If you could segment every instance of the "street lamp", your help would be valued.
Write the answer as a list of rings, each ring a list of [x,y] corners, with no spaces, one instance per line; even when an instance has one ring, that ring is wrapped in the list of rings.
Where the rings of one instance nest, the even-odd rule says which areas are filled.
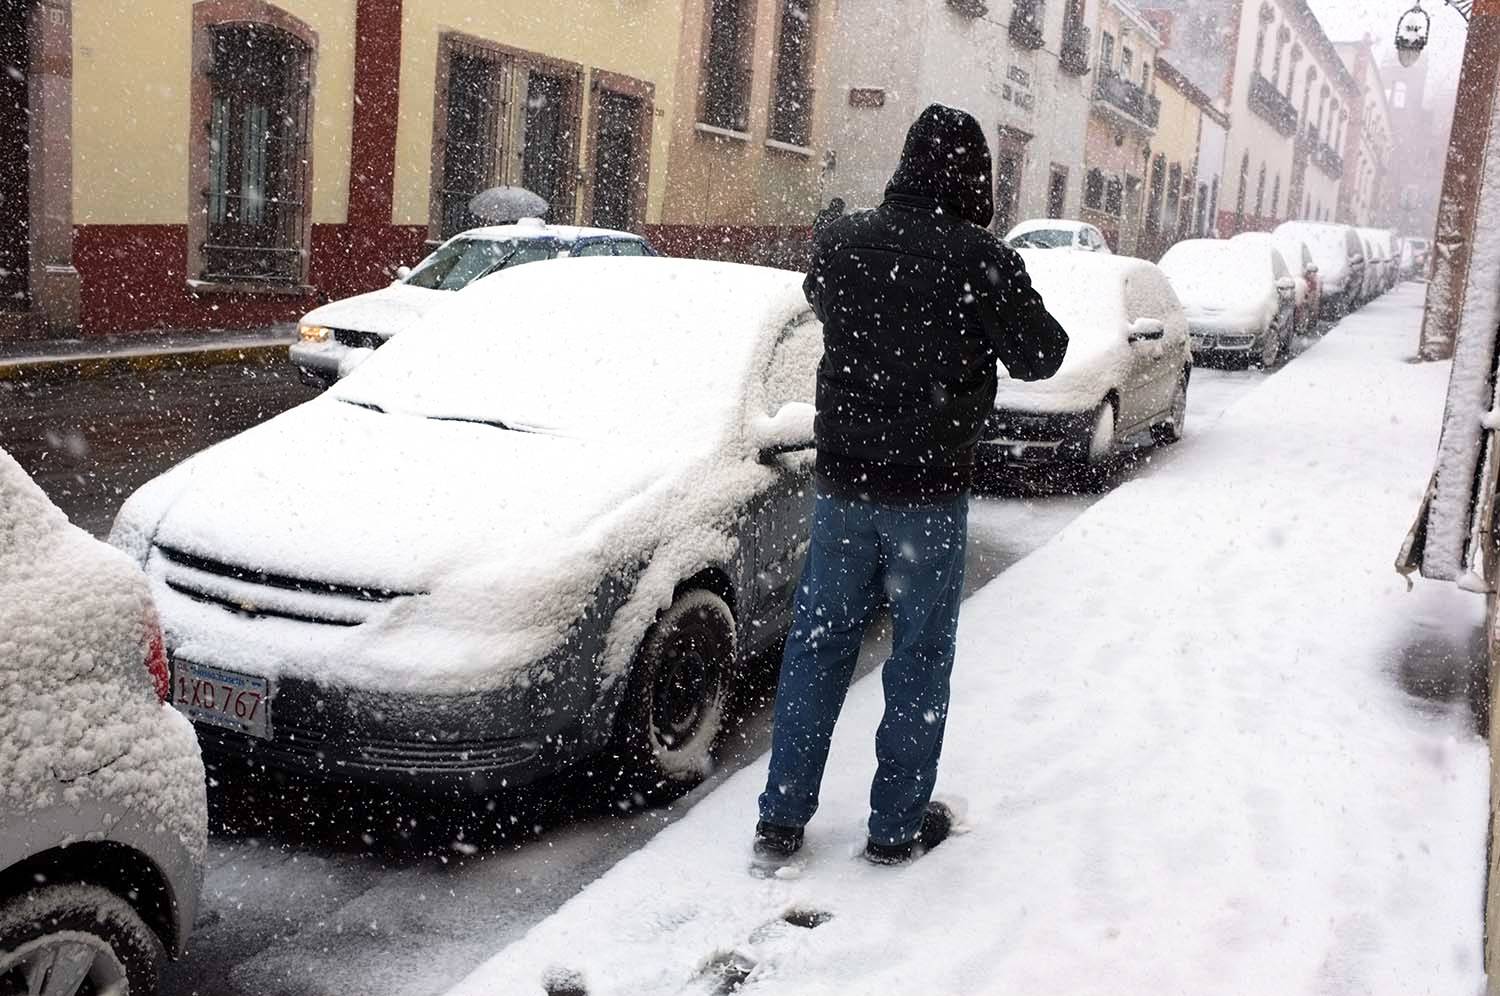
[[[1428,43],[1430,31],[1430,17],[1417,0],[1416,4],[1402,15],[1398,22],[1395,41],[1398,60],[1403,67],[1409,67],[1415,64]]]

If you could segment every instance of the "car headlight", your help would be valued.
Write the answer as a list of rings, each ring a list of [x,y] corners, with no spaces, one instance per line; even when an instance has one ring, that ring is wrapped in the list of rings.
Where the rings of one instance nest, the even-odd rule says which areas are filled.
[[[313,343],[324,342],[330,339],[332,335],[332,329],[314,324],[302,324],[298,327],[301,342]]]

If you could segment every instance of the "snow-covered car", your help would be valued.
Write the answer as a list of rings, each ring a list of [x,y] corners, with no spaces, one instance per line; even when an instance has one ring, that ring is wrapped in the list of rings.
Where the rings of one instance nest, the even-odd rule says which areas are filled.
[[[1183,435],[1192,362],[1186,317],[1164,273],[1152,263],[1131,257],[1023,250],[1021,254],[1034,287],[1070,337],[1062,367],[1053,377],[1032,383],[1001,379],[994,414],[988,421],[975,457],[981,471],[1034,468],[1100,471],[1118,454],[1152,444],[1176,442]]]
[[[1366,265],[1361,292],[1361,302],[1369,302],[1380,294],[1384,285],[1385,260],[1373,236],[1372,230],[1365,228],[1356,228],[1365,255]]]
[[[1318,268],[1321,294],[1320,309],[1324,320],[1338,320],[1358,306],[1363,285],[1366,262],[1363,244],[1354,228],[1346,225],[1296,221],[1282,223],[1273,234],[1301,238],[1309,249]]]
[[[1425,238],[1406,238],[1402,240],[1401,269],[1403,279],[1422,280],[1426,278],[1428,256],[1430,243]]]
[[[1044,249],[1067,248],[1110,255],[1111,250],[1102,233],[1093,225],[1078,221],[1059,219],[1034,219],[1017,224],[1005,236],[1006,243],[1017,249]]]
[[[1247,232],[1234,236],[1231,240],[1239,243],[1273,249],[1279,252],[1294,281],[1294,334],[1304,334],[1311,331],[1319,311],[1320,286],[1317,267],[1305,242],[1297,236]]]
[[[525,267],[456,295],[422,321],[438,334],[403,334],[325,394],[193,457],[144,486],[122,507],[111,538],[143,564],[161,608],[179,701],[208,683],[233,682],[262,696],[254,715],[197,714],[206,754],[330,778],[482,792],[519,784],[602,750],[629,761],[649,784],[692,782],[706,771],[732,677],[785,632],[808,532],[813,405],[823,337],[794,272],[695,260],[592,259],[564,265]],[[493,315],[507,315],[507,335],[493,336]]]
[[[477,280],[525,263],[564,258],[657,256],[656,250],[640,236],[621,231],[546,224],[539,219],[524,219],[514,224],[466,230],[443,243],[413,268],[397,270],[398,279],[386,287],[319,306],[305,315],[299,324],[299,341],[290,347],[290,357],[305,382],[327,388],[392,337],[447,299],[447,292],[460,290]]]
[[[169,679],[161,634],[146,578],[126,557],[71,525],[10,456],[0,450],[0,993],[143,995],[154,993],[164,957],[181,955],[194,922],[205,856],[207,816],[203,765],[191,725],[166,703]]]
[[[1159,264],[1169,279],[1187,315],[1193,353],[1196,358],[1213,357],[1271,366],[1280,358],[1293,333],[1296,282],[1268,235],[1258,240],[1193,239],[1177,243],[1165,253]]]

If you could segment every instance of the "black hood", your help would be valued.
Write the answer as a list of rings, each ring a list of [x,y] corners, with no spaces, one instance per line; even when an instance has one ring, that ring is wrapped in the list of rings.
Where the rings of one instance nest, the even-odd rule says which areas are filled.
[[[899,165],[886,190],[886,196],[900,195],[935,201],[964,220],[986,228],[993,218],[992,159],[982,126],[967,112],[941,104],[932,104],[925,109],[909,130]]]

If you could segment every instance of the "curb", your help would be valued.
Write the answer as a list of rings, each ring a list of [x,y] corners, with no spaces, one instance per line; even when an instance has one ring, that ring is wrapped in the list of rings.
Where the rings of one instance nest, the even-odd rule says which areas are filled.
[[[144,350],[70,356],[0,359],[0,382],[24,380],[75,380],[96,378],[123,371],[142,373],[165,369],[203,368],[236,362],[266,367],[277,362],[287,362],[287,352],[291,339],[240,345],[210,345],[163,350]]]

